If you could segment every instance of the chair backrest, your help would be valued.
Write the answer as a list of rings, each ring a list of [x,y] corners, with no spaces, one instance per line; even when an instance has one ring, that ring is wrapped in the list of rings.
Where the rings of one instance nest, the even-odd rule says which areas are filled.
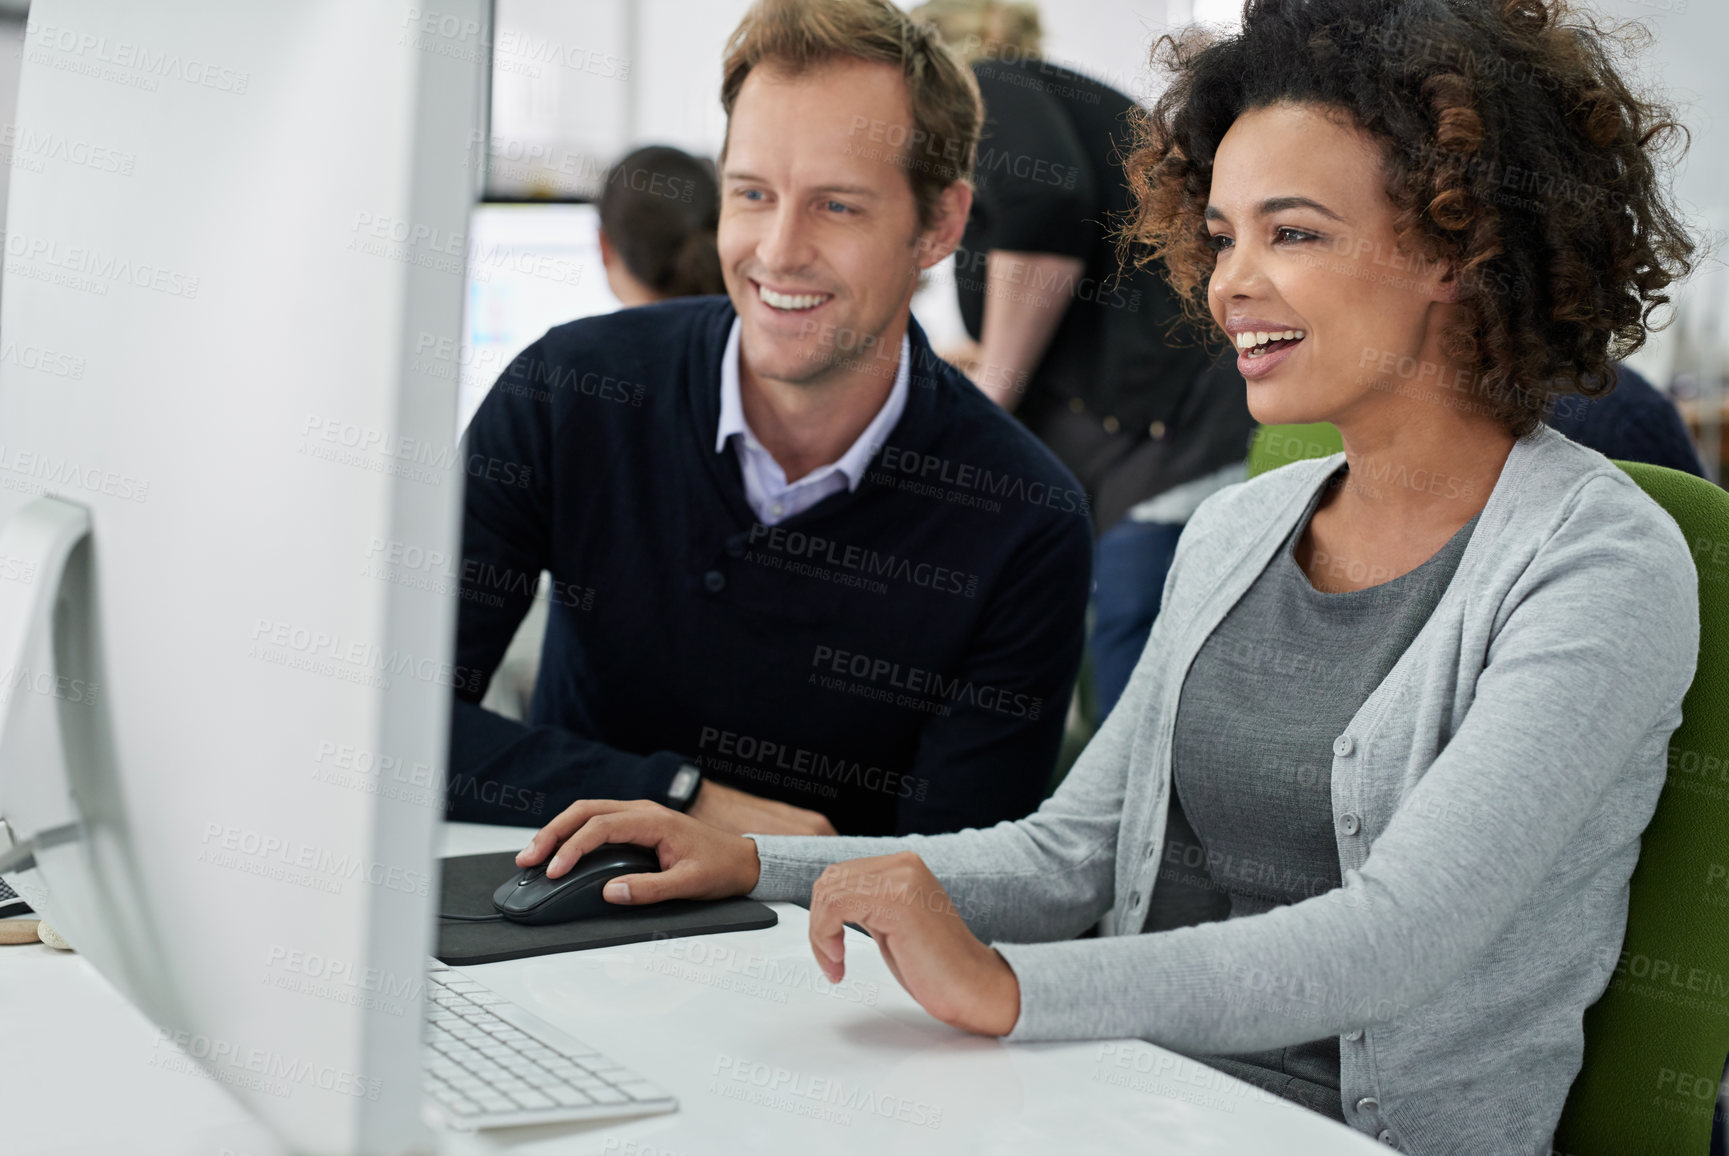
[[[1631,880],[1627,931],[1608,990],[1584,1015],[1585,1050],[1582,1068],[1572,1087],[1555,1137],[1554,1150],[1566,1156],[1707,1156],[1729,1041],[1729,493],[1705,480],[1671,469],[1634,462],[1615,462],[1674,518],[1689,543],[1699,578],[1701,638],[1697,671],[1683,705],[1683,721],[1671,739],[1666,780]],[[1248,458],[1250,476],[1298,459],[1325,456],[1342,448],[1335,428],[1324,425],[1258,428]]]
[[[1669,749],[1667,778],[1632,877],[1626,937],[1608,990],[1584,1016],[1586,1051],[1556,1134],[1555,1148],[1569,1156],[1706,1156],[1729,1042],[1729,493],[1698,477],[1661,467],[1618,460],[1618,464],[1675,519],[1689,543],[1699,574],[1701,639],[1697,670]]]

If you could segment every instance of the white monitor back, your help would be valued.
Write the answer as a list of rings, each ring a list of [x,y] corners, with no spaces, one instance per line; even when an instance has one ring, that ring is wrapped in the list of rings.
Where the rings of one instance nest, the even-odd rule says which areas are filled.
[[[431,945],[435,827],[441,815],[455,604],[443,585],[394,562],[455,557],[463,466],[456,454],[457,381],[416,364],[416,351],[461,343],[465,217],[479,185],[465,151],[480,130],[488,41],[485,0],[442,0],[437,9],[386,0],[300,0],[260,5],[217,0],[37,0],[30,9],[15,134],[43,143],[39,164],[12,166],[0,316],[0,524],[38,495],[56,495],[88,509],[90,539],[69,570],[56,672],[7,670],[8,704],[52,698],[67,737],[69,775],[85,837],[44,851],[19,883],[77,948],[165,1030],[138,1062],[172,1067],[193,1058],[301,1153],[397,1153],[423,1147],[418,1069],[422,964]],[[30,791],[52,767],[0,765],[0,810],[25,837],[41,822]],[[31,600],[31,579],[0,558],[0,600]]]

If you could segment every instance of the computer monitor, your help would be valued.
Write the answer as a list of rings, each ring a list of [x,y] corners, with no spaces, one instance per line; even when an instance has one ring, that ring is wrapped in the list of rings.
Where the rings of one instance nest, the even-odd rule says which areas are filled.
[[[464,324],[467,342],[456,358],[459,382],[459,428],[463,428],[511,359],[551,328],[569,321],[618,309],[621,304],[609,288],[600,254],[598,209],[589,203],[500,203],[476,205],[470,216],[468,244],[469,261]]]
[[[433,939],[434,859],[451,685],[454,599],[407,559],[454,558],[464,464],[456,454],[457,382],[416,361],[417,352],[460,343],[464,237],[478,177],[464,162],[484,105],[488,3],[235,5],[225,0],[35,0],[25,37],[17,131],[64,144],[41,166],[12,166],[0,335],[0,734],[0,853],[35,850],[30,870],[0,871],[92,964],[162,1028],[149,1059],[190,1057],[299,1153],[396,1153],[422,1149],[419,988]]]

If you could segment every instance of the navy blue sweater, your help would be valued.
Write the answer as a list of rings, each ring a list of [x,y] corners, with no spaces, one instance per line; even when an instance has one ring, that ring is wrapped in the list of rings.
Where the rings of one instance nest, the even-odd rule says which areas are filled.
[[[1079,485],[1045,448],[933,352],[914,322],[907,407],[856,491],[839,493],[770,528],[749,509],[735,452],[715,452],[721,358],[734,314],[726,297],[688,298],[555,327],[512,363],[477,412],[469,429],[457,659],[466,672],[453,709],[448,817],[459,820],[534,824],[580,798],[663,798],[678,765],[689,759],[714,781],[825,813],[842,834],[943,832],[1020,817],[1037,807],[1051,775],[1081,650],[1090,575],[1089,515]],[[555,579],[530,726],[505,719],[476,705],[530,603],[541,570]]]

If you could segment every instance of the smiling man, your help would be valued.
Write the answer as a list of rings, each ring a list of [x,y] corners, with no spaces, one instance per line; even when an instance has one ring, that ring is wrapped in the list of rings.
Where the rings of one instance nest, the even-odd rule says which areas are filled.
[[[582,798],[655,799],[731,832],[873,834],[950,831],[1020,817],[1036,807],[1051,776],[1079,656],[1090,575],[1088,505],[1075,480],[1033,438],[932,351],[909,311],[918,276],[954,250],[966,223],[980,109],[968,70],[886,0],[776,0],[754,6],[728,43],[721,100],[728,114],[718,243],[728,295],[662,303],[556,327],[515,360],[474,417],[466,459],[517,467],[468,471],[457,660],[468,672],[453,711],[448,812],[453,819],[533,825]],[[511,722],[477,705],[545,570],[552,574],[548,625],[530,722]]]

